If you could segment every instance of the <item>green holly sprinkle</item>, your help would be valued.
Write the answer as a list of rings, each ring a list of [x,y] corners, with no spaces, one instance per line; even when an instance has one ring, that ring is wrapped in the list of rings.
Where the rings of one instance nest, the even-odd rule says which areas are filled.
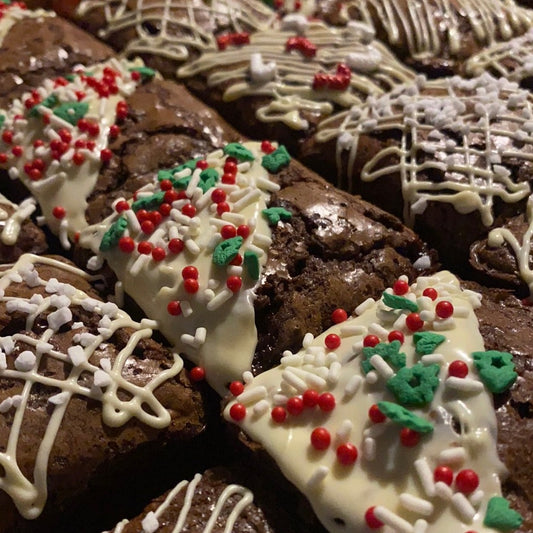
[[[233,157],[240,161],[254,161],[255,157],[252,152],[245,147],[239,143],[230,143],[224,147],[223,151],[225,155]]]
[[[413,334],[413,339],[415,346],[416,353],[420,355],[425,355],[434,353],[435,349],[446,340],[445,336],[436,333],[430,332],[417,332]]]
[[[385,292],[383,294],[383,301],[385,305],[394,309],[404,309],[408,310],[412,312],[417,312],[418,308],[417,304],[406,298]]]
[[[284,208],[280,207],[273,207],[262,210],[262,214],[267,218],[269,225],[275,226],[280,220],[286,221],[292,219],[292,214]]]
[[[483,522],[485,526],[497,529],[502,531],[506,531],[518,529],[522,525],[523,520],[520,514],[516,511],[510,508],[510,504],[504,497],[494,496],[489,500],[485,517]]]
[[[426,366],[421,363],[419,363],[409,368],[405,367],[400,369],[396,374],[387,381],[387,388],[392,392],[399,403],[406,406],[416,407],[420,407],[430,403],[433,399],[435,391],[439,385],[439,380],[438,375],[440,371],[439,365],[434,364]]]
[[[401,406],[400,405],[385,401],[382,401],[377,404],[380,411],[394,422],[402,426],[410,429],[419,433],[429,433],[433,431],[433,425],[429,422]]]
[[[141,209],[152,210],[159,207],[164,200],[165,195],[165,191],[160,191],[150,196],[141,198],[132,203],[131,209],[135,212],[139,211]]]
[[[399,351],[401,344],[399,340],[395,340],[390,343],[379,343],[373,347],[364,347],[362,351],[362,356],[361,365],[364,372],[366,374],[375,367],[369,361],[373,355],[379,355],[390,365],[397,369],[405,367],[406,363],[406,357],[405,353],[400,353]]]
[[[39,106],[43,106],[51,109],[55,107],[59,102],[57,95],[51,94],[42,101],[41,103],[34,106],[30,109],[29,114],[30,117],[40,117],[41,115],[38,110]]]
[[[64,120],[74,126],[78,123],[79,120],[85,116],[89,108],[89,104],[85,102],[68,102],[60,105],[54,109],[53,114]]]
[[[6,119],[5,115],[0,115],[0,128],[2,128],[4,124]]]
[[[262,166],[271,173],[277,173],[280,169],[289,165],[291,158],[288,152],[285,147],[281,145],[274,151],[262,157]]]
[[[74,74],[68,74],[64,76],[67,81],[72,82],[74,82],[76,78],[76,75]]]
[[[123,216],[120,216],[110,227],[103,236],[99,247],[100,251],[104,252],[108,251],[117,245],[119,240],[124,233],[128,225],[127,219]]]
[[[514,371],[515,367],[510,353],[492,350],[483,352],[474,352],[472,356],[474,360],[474,364],[477,369],[482,381],[492,393],[500,393],[506,390],[513,384],[517,377],[517,373]]]
[[[169,180],[175,182],[174,174],[182,171],[186,169],[193,171],[196,167],[196,165],[200,158],[196,158],[188,161],[174,168],[170,169],[163,169],[158,171],[158,181]]]
[[[216,247],[213,253],[213,263],[219,266],[223,266],[228,264],[236,257],[243,242],[243,237],[237,236],[232,238],[225,240],[219,243]]]
[[[219,174],[217,170],[213,168],[207,168],[201,172],[200,176],[200,180],[198,185],[202,190],[204,194],[210,189],[215,186],[219,179]]]
[[[147,80],[151,79],[155,76],[156,72],[156,71],[148,67],[142,67],[135,67],[129,68],[130,73],[131,72],[137,72],[142,75],[141,76],[143,80]]]
[[[249,251],[245,251],[243,259],[243,263],[246,270],[247,270],[248,274],[252,280],[258,280],[260,275],[260,265],[258,256],[255,252]]]

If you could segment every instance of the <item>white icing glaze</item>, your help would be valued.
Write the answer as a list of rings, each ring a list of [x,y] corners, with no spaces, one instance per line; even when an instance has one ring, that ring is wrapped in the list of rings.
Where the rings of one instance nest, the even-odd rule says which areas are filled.
[[[384,147],[364,165],[360,177],[364,182],[400,176],[404,203],[404,220],[412,226],[416,214],[423,212],[428,201],[451,203],[459,213],[479,212],[483,223],[488,227],[494,222],[493,205],[495,197],[512,204],[529,197],[530,187],[527,182],[519,182],[505,166],[505,160],[515,158],[520,161],[533,161],[533,138],[531,134],[533,99],[530,94],[504,79],[496,79],[487,74],[471,80],[463,80],[457,77],[403,86],[381,97],[369,100],[364,104],[325,120],[320,125],[316,138],[320,143],[337,138],[337,160],[340,180],[348,179],[347,190],[353,190],[354,167],[360,134],[401,131],[400,145]],[[438,172],[439,179],[434,181],[421,179],[420,172]],[[346,168],[342,168],[342,156],[348,150]],[[524,145],[517,148],[514,141],[518,141]]]
[[[3,244],[10,246],[15,244],[20,234],[21,224],[36,210],[35,200],[31,197],[26,199],[19,205],[12,203],[0,193],[0,226],[1,230],[0,239]],[[11,212],[10,216],[7,211],[1,208],[2,205],[8,206]]]
[[[389,45],[406,47],[411,57],[422,60],[433,57],[446,56],[461,58],[466,55],[467,35],[480,45],[486,45],[499,40],[506,40],[527,30],[533,21],[533,13],[516,5],[512,0],[453,0],[422,0],[418,2],[387,0],[351,0],[342,3],[342,15],[346,21],[350,18],[351,9],[358,10],[363,21],[376,28],[383,28]]]
[[[308,123],[304,116],[305,112],[327,117],[337,107],[346,108],[364,101],[368,95],[379,95],[399,84],[415,79],[413,72],[401,65],[387,49],[377,41],[369,42],[361,37],[361,32],[351,27],[340,29],[330,28],[319,22],[311,22],[301,32],[272,30],[258,32],[250,36],[250,44],[230,47],[226,50],[207,53],[179,69],[178,76],[186,78],[206,74],[209,87],[229,84],[224,93],[224,99],[230,102],[249,95],[265,96],[270,98],[269,102],[257,110],[257,118],[264,122],[281,122],[295,129],[307,129]],[[343,90],[325,88],[313,89],[314,74],[334,74],[340,64],[347,64],[351,70],[349,85]],[[305,57],[299,50],[286,51],[287,40],[296,35],[306,39],[317,48],[315,57]],[[274,66],[272,76],[262,78],[253,74],[257,71],[253,60],[259,56],[264,64]]]
[[[63,85],[57,85],[54,80],[47,80],[34,91],[42,101],[51,96],[57,97],[58,105],[81,102],[89,106],[85,118],[99,125],[98,135],[91,135],[57,116],[47,106],[39,105],[37,116],[30,116],[24,102],[33,97],[31,92],[14,101],[4,114],[5,120],[1,132],[12,132],[13,142],[0,141],[0,151],[7,155],[7,161],[0,166],[8,169],[10,177],[20,179],[38,201],[46,221],[54,233],[60,234],[62,243],[67,249],[69,245],[68,238],[87,225],[85,218],[86,200],[93,190],[101,167],[100,152],[107,147],[110,127],[115,123],[117,103],[134,92],[136,86],[128,69],[142,64],[113,60],[88,68],[80,67],[79,73],[91,72],[93,79],[101,79],[105,68],[112,69],[119,74],[116,78],[117,92],[102,98],[95,89],[87,84],[87,79],[82,75],[76,75],[74,80]],[[59,160],[54,159],[51,144],[55,140],[60,140],[60,130],[67,130],[72,138]],[[39,179],[33,181],[24,166],[37,159],[42,161],[44,166]],[[77,141],[94,142],[94,149],[74,147]],[[63,219],[56,218],[53,213],[57,205],[66,211]],[[76,153],[85,158],[81,164],[74,164],[73,157]],[[15,146],[21,147],[23,153],[18,157],[11,152]],[[50,123],[46,124],[41,116],[50,116]],[[43,141],[43,145],[37,148],[34,144],[36,140]],[[79,101],[76,92],[85,94]]]
[[[146,2],[142,0],[137,0],[134,8],[130,7],[128,0],[111,3],[107,1],[95,0],[85,0],[80,3],[77,12],[80,18],[88,16],[92,11],[103,10],[105,17],[105,27],[100,29],[99,36],[104,39],[109,39],[117,32],[130,29],[135,31],[135,36],[122,48],[122,52],[130,57],[140,54],[154,54],[179,62],[189,59],[191,49],[196,53],[217,49],[215,34],[219,32],[221,24],[232,32],[240,33],[249,30],[265,29],[271,26],[276,17],[271,10],[260,2],[250,2],[246,0],[216,0],[209,2],[198,0],[191,2],[180,0],[165,0]]]
[[[38,517],[46,503],[47,493],[47,466],[49,456],[71,398],[81,396],[102,402],[102,422],[111,427],[119,427],[134,418],[155,428],[165,428],[170,422],[170,415],[153,394],[158,386],[179,373],[183,366],[182,360],[175,353],[173,365],[160,373],[143,387],[129,382],[122,372],[139,341],[152,337],[152,330],[145,321],[135,322],[115,305],[98,301],[72,286],[56,280],[43,281],[34,265],[48,265],[86,277],[83,271],[53,259],[26,254],[10,269],[3,272],[0,278],[0,291],[8,313],[18,311],[27,314],[26,327],[30,331],[36,318],[42,313],[55,308],[48,316],[49,327],[44,329],[40,337],[29,336],[25,333],[17,333],[8,337],[0,337],[1,354],[8,359],[14,358],[11,354],[18,343],[32,347],[16,357],[14,365],[0,365],[0,377],[7,382],[14,380],[23,382],[23,390],[6,407],[15,409],[8,440],[4,451],[0,453],[0,465],[4,473],[0,479],[0,488],[10,495],[22,516],[30,520]],[[29,402],[34,384],[57,388],[62,392],[48,398],[51,412],[48,425],[38,448],[32,478],[27,478],[17,465],[17,442],[23,437],[22,426],[25,410],[31,408]],[[102,317],[98,335],[88,334],[82,323],[76,324],[76,329],[82,328],[78,337],[74,336],[72,345],[66,353],[56,350],[51,342],[56,328],[73,318],[69,306],[81,306]],[[99,367],[91,357],[118,329],[126,327],[134,330],[127,343],[113,362],[102,359]],[[45,286],[47,294],[43,297],[35,295],[30,299],[3,295],[11,285],[25,282],[30,287]],[[64,362],[66,366],[72,365],[67,378],[62,381],[38,371],[48,358]],[[90,388],[77,382],[82,375],[93,375],[94,384]],[[126,391],[130,397],[127,401],[120,400],[118,390]]]
[[[172,211],[150,236],[143,232],[132,209],[125,212],[128,221],[127,234],[134,240],[135,248],[140,241],[149,241],[153,247],[161,247],[166,253],[165,259],[157,263],[150,255],[142,255],[136,250],[132,253],[124,253],[116,246],[102,254],[123,284],[124,289],[139,304],[146,314],[157,321],[162,332],[188,358],[205,369],[207,381],[221,394],[225,394],[227,383],[241,376],[242,372],[250,368],[257,341],[253,304],[255,282],[241,266],[218,266],[213,263],[213,249],[223,239],[219,232],[224,225],[235,226],[248,225],[250,232],[239,251],[242,256],[247,251],[257,253],[261,265],[265,265],[271,232],[261,212],[265,209],[271,191],[279,189],[261,164],[262,152],[259,143],[244,143],[245,147],[253,153],[255,161],[240,163],[235,184],[225,184],[220,181],[214,186],[225,191],[231,211],[219,216],[211,196],[213,188],[204,193],[197,185],[201,169],[195,169],[186,192],[187,198],[174,201]],[[118,216],[113,215],[101,223],[87,228],[80,236],[80,244],[98,253],[102,237]],[[188,293],[181,273],[183,268],[192,265],[198,269],[198,292]],[[222,176],[226,158],[220,149],[206,157],[207,163]],[[226,287],[226,281],[232,274],[242,278],[242,289],[235,293]],[[168,247],[169,242],[177,237],[184,242],[184,250],[176,255]],[[170,302],[180,302],[181,312],[177,317],[169,314],[167,307]],[[190,202],[196,207],[196,214],[191,218],[181,213],[182,207]],[[149,195],[160,190],[156,179],[139,194]],[[177,177],[191,176],[191,170],[180,171]]]
[[[230,484],[221,492],[216,501],[211,506],[209,518],[203,530],[203,533],[211,533],[224,508],[228,503],[229,498],[235,495],[241,496],[235,504],[224,525],[224,533],[231,533],[234,523],[242,512],[253,500],[253,493],[248,489],[242,486],[234,484]],[[180,533],[187,524],[188,513],[192,505],[195,494],[196,488],[202,477],[200,474],[196,474],[190,482],[183,481],[176,485],[176,487],[170,491],[162,504],[154,511],[149,513],[156,520],[160,518],[176,498],[185,488],[186,490],[183,506],[177,521],[172,529],[172,533]],[[126,525],[130,522],[123,520],[112,531],[115,533],[121,533]],[[222,526],[219,522],[218,527]],[[171,528],[173,524],[169,524]]]
[[[244,392],[226,406],[224,417],[232,421],[230,411],[237,402],[245,406],[247,416],[237,424],[254,440],[260,443],[276,461],[284,474],[310,501],[318,517],[330,532],[368,531],[364,516],[368,508],[376,506],[375,515],[388,525],[383,531],[409,532],[420,531],[442,532],[474,530],[479,532],[494,531],[482,524],[489,498],[500,493],[499,476],[505,472],[496,451],[496,422],[491,395],[481,382],[473,365],[472,352],[485,350],[474,311],[480,304],[480,295],[460,289],[458,280],[447,271],[428,278],[419,278],[405,297],[431,311],[439,301],[448,300],[456,309],[443,332],[447,339],[431,354],[422,357],[423,365],[430,364],[423,359],[432,356],[440,367],[440,383],[431,402],[423,407],[409,408],[411,412],[433,424],[433,432],[422,436],[415,447],[404,447],[399,442],[400,425],[388,419],[382,423],[373,423],[368,416],[369,407],[383,400],[396,402],[394,395],[386,387],[383,369],[395,370],[374,354],[371,360],[378,372],[372,370],[365,378],[361,365],[363,338],[372,331],[379,333],[380,342],[388,342],[385,333],[398,328],[398,318],[410,311],[392,310],[381,301],[368,303],[357,317],[334,326],[318,337],[304,341],[304,348],[296,354],[285,353],[280,366],[257,376],[245,385]],[[286,406],[288,398],[299,397],[308,389],[333,394],[337,405],[329,412],[307,407],[298,415],[288,414],[282,423],[275,423],[269,413],[274,406]],[[461,469],[472,469],[479,475],[479,487],[475,498],[464,497],[455,487],[433,482],[433,470],[444,463],[452,466],[455,475]],[[448,387],[448,363],[460,359],[468,365],[469,372],[464,381],[479,384],[472,392]],[[360,451],[356,463],[345,467],[337,458],[337,446],[351,442]],[[408,368],[421,359],[414,351],[413,333],[404,326],[401,330],[406,337],[399,351],[406,354]],[[318,427],[326,428],[331,436],[331,443],[324,451],[314,449],[310,442],[311,432]],[[325,339],[330,333],[340,336],[340,346],[333,351],[326,350]],[[436,318],[425,322],[424,331],[434,331],[444,320]],[[422,295],[424,288],[433,287],[439,292],[436,301]],[[453,431],[452,418],[461,426],[460,434]],[[267,408],[255,409],[261,401]]]

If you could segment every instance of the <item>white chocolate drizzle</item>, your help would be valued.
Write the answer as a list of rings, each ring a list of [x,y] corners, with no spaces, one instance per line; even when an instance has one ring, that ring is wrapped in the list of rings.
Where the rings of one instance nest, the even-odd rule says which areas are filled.
[[[399,436],[401,426],[388,418],[382,422],[373,421],[368,414],[371,406],[383,401],[398,402],[381,375],[365,383],[362,365],[362,341],[365,333],[355,333],[355,327],[362,327],[367,331],[374,323],[392,331],[399,314],[406,315],[410,311],[390,308],[381,300],[369,305],[356,317],[332,327],[277,367],[257,376],[245,385],[244,392],[229,402],[224,411],[225,418],[236,423],[255,441],[260,443],[275,460],[283,473],[309,500],[320,521],[332,533],[367,530],[365,515],[370,508],[374,508],[374,516],[387,526],[386,531],[401,532],[430,531],[434,533],[473,530],[480,532],[495,531],[483,524],[489,498],[501,493],[499,477],[506,471],[496,455],[497,424],[491,395],[480,380],[473,363],[472,352],[485,350],[474,311],[480,304],[478,294],[460,290],[458,279],[448,272],[441,272],[433,276],[419,278],[403,296],[420,298],[424,290],[431,287],[437,291],[437,298],[428,305],[432,308],[445,299],[464,311],[453,315],[453,327],[444,333],[446,339],[437,348],[442,357],[438,370],[439,384],[427,405],[408,408],[411,412],[433,424],[433,432],[423,434],[416,446],[402,446]],[[455,484],[434,481],[434,470],[443,464],[449,466],[455,475],[464,468],[474,470],[479,478],[479,486],[470,500]],[[468,367],[467,378],[480,384],[480,390],[466,391],[447,390],[444,384],[451,361],[463,361]],[[336,400],[331,411],[317,407],[306,407],[298,414],[291,414],[287,403],[302,398],[310,388],[320,395],[331,394]],[[291,371],[319,374],[327,373],[336,362],[342,363],[337,382],[325,381],[321,386],[307,381],[302,388],[288,378]],[[407,368],[421,360],[415,352],[413,333],[405,326],[400,330],[406,337],[399,350],[406,355]],[[268,392],[262,401],[270,406],[259,415],[253,408],[255,403],[242,403],[242,396],[261,386]],[[339,459],[337,447],[348,444],[355,446],[359,453],[355,463],[345,465]],[[323,449],[316,449],[310,442],[311,432],[320,427],[327,431],[332,441]],[[243,405],[246,411],[243,419],[235,422],[230,414],[237,403]],[[340,346],[330,351],[326,348],[327,337],[332,334],[340,336]],[[442,319],[437,317],[424,323],[422,331],[432,332]],[[286,419],[275,423],[273,408],[287,408]],[[345,333],[353,326],[354,333]],[[354,386],[356,376],[360,381]]]
[[[58,234],[64,247],[69,249],[70,241],[79,230],[86,226],[85,212],[88,197],[92,193],[102,164],[101,151],[107,148],[110,128],[115,122],[117,104],[135,91],[136,82],[131,79],[130,68],[139,67],[141,63],[133,63],[113,59],[89,68],[77,67],[71,81],[61,78],[59,84],[57,80],[47,79],[41,86],[13,101],[10,107],[2,114],[5,118],[0,131],[0,150],[6,159],[0,166],[7,169],[11,178],[21,180],[39,203],[45,220],[54,233]],[[84,118],[98,126],[98,132],[93,135],[54,114],[54,109],[69,104],[85,104],[89,106]],[[116,93],[101,96],[88,82],[88,78],[103,79],[105,69],[115,71]],[[51,143],[62,141],[61,131],[67,132],[69,139],[63,152],[55,156]],[[40,103],[54,97],[54,106],[37,105],[31,113],[26,104],[37,97]],[[31,177],[31,167],[37,160],[39,176]],[[55,216],[54,211],[58,207],[64,210],[62,216]],[[10,134],[12,138],[3,138],[4,134]],[[80,147],[75,143],[84,143]]]
[[[124,289],[152,319],[157,320],[159,327],[168,340],[189,359],[204,368],[207,380],[221,395],[225,394],[228,383],[250,368],[257,341],[253,303],[256,280],[252,279],[243,265],[231,264],[220,266],[213,263],[213,250],[223,239],[221,231],[224,226],[232,226],[234,235],[239,226],[248,226],[249,234],[243,241],[239,253],[243,258],[248,251],[256,256],[261,267],[265,264],[271,239],[271,231],[262,212],[266,207],[271,192],[280,189],[262,165],[261,143],[247,142],[242,145],[253,154],[254,160],[238,163],[235,184],[224,183],[221,179],[227,159],[221,149],[208,155],[205,160],[209,172],[215,172],[219,181],[205,192],[198,186],[202,169],[193,167],[175,171],[174,178],[191,178],[181,198],[172,202],[172,209],[151,234],[144,233],[132,208],[124,211],[127,224],[124,236],[133,239],[134,251],[125,254],[118,245],[107,251],[101,252],[100,247],[103,235],[119,217],[115,214],[83,231],[80,236],[80,245],[104,257],[123,285]],[[188,292],[182,269],[187,266],[197,268],[197,292]],[[215,188],[224,191],[230,211],[219,214],[211,196]],[[142,189],[138,197],[162,192],[156,177],[153,182]],[[239,278],[242,283],[241,289],[233,293],[227,285],[229,277]],[[182,241],[183,251],[173,253],[171,241]],[[148,254],[140,254],[137,247],[141,241],[148,242]],[[179,310],[175,316],[169,312],[168,305],[179,304]],[[182,210],[191,205],[196,209],[193,216],[186,215]],[[155,248],[162,252],[162,260],[154,259]]]
[[[527,199],[531,189],[527,182],[519,182],[506,166],[508,160],[533,161],[533,99],[530,94],[504,79],[496,79],[487,74],[470,80],[464,80],[458,77],[407,85],[325,120],[320,125],[316,138],[320,143],[337,138],[337,160],[340,184],[346,178],[348,190],[353,190],[354,166],[358,153],[360,135],[402,132],[399,144],[384,147],[365,163],[360,176],[364,182],[400,176],[404,205],[404,221],[412,225],[417,214],[422,213],[429,201],[451,203],[460,214],[478,211],[483,224],[488,227],[494,223],[493,203],[496,198],[508,203],[516,203]],[[432,180],[422,178],[436,172],[440,179]],[[347,167],[343,169],[342,158],[348,151]]]
[[[378,42],[363,38],[359,29],[350,27],[340,29],[330,28],[319,22],[311,22],[296,34],[291,23],[290,30],[273,30],[258,32],[250,36],[250,44],[207,53],[179,69],[178,76],[185,78],[205,74],[209,88],[229,84],[224,93],[224,100],[230,102],[251,95],[267,97],[271,100],[257,110],[256,117],[263,122],[281,122],[297,130],[307,129],[309,125],[305,117],[306,112],[328,117],[337,107],[346,108],[365,101],[368,95],[380,95],[399,84],[415,79],[413,72],[401,65],[387,49]],[[315,74],[335,75],[339,65],[346,65],[351,71],[349,83],[345,89],[313,88]],[[287,51],[286,42],[295,35],[308,40],[316,49],[316,56],[306,57],[297,49]]]
[[[158,374],[144,386],[132,383],[123,376],[123,370],[128,364],[138,343],[151,337],[153,330],[143,322],[135,322],[114,304],[97,300],[71,285],[63,283],[54,278],[47,281],[40,278],[37,264],[48,265],[87,278],[84,272],[54,259],[27,254],[22,256],[12,268],[3,272],[0,278],[0,290],[7,313],[17,312],[26,314],[26,329],[31,331],[34,321],[43,313],[47,313],[48,327],[43,330],[39,337],[23,332],[1,338],[0,377],[7,382],[22,382],[22,388],[19,394],[5,400],[0,404],[0,413],[14,409],[8,441],[0,455],[0,465],[4,473],[0,478],[0,488],[8,493],[24,518],[35,519],[40,515],[47,499],[47,468],[49,456],[70,401],[75,395],[102,402],[102,422],[111,427],[120,427],[133,418],[152,427],[162,429],[172,421],[169,413],[153,394],[156,388],[179,373],[184,364],[176,353],[172,366]],[[17,463],[17,442],[24,437],[21,429],[26,410],[30,408],[29,402],[33,387],[37,385],[57,388],[60,392],[48,398],[49,422],[38,448],[31,478],[24,476]],[[82,323],[73,324],[77,333],[66,353],[56,350],[53,343],[55,331],[72,320],[71,306],[79,306],[101,317],[97,334],[90,334]],[[134,330],[125,347],[118,352],[114,361],[102,358],[99,362],[92,357],[116,331],[122,328],[130,328]],[[34,294],[30,299],[3,295],[11,286],[23,283],[30,287],[45,287],[45,295]],[[47,359],[63,362],[68,369],[64,380],[42,373]],[[80,378],[86,379],[90,375],[94,384],[88,386],[79,382]],[[16,356],[12,353],[20,343],[27,348]],[[119,391],[126,391],[129,400],[120,400]]]
[[[224,526],[223,533],[232,533],[235,522],[246,507],[253,502],[253,493],[248,489],[238,484],[230,484],[220,493],[216,501],[212,503],[208,520],[202,533],[211,533],[215,526],[219,527]],[[168,524],[171,529],[172,533],[180,533],[187,525],[188,514],[194,502],[196,488],[202,479],[202,474],[196,474],[190,482],[185,480],[176,485],[168,494],[162,504],[153,511],[148,512],[143,520],[143,531],[157,531],[159,527],[158,520],[172,504],[175,499],[185,490],[183,506],[175,524]],[[225,506],[229,505],[229,499],[234,496],[239,496],[224,524],[220,524],[220,517]],[[114,533],[121,533],[129,521],[124,519],[111,531]]]
[[[191,49],[196,54],[211,50],[217,50],[216,34],[224,27],[231,32],[239,33],[269,28],[275,19],[275,14],[261,2],[251,2],[247,0],[223,0],[187,2],[183,0],[164,0],[147,2],[143,0],[138,0],[132,4],[127,0],[112,3],[99,0],[85,0],[80,3],[77,13],[82,19],[95,10],[103,10],[105,17],[105,26],[99,30],[99,37],[105,40],[112,38],[115,33],[125,30],[135,30],[135,37],[125,44],[121,51],[130,58],[140,54],[151,54],[161,56],[177,62],[183,62],[190,59]]]
[[[0,226],[1,230],[0,239],[3,244],[10,246],[15,245],[18,239],[22,225],[30,216],[34,212],[36,208],[35,200],[31,197],[24,200],[18,205],[13,203],[0,194]],[[1,206],[6,206],[11,213],[10,215],[6,209]]]

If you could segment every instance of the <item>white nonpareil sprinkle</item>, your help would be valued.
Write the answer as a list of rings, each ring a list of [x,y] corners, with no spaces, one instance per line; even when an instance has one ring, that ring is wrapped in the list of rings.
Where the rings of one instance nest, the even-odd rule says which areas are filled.
[[[155,514],[153,511],[149,511],[141,523],[143,529],[143,533],[155,533],[159,527],[159,523]]]
[[[20,353],[15,360],[14,364],[16,369],[22,372],[27,372],[33,369],[36,362],[36,357],[34,353],[28,350],[27,350]]]
[[[63,307],[48,315],[47,320],[50,327],[55,331],[59,330],[62,326],[72,320],[72,314],[71,310],[67,307]]]

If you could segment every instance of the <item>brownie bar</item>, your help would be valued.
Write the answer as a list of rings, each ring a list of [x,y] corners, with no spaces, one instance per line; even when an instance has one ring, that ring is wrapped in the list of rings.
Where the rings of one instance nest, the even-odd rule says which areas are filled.
[[[200,394],[192,388],[180,358],[152,339],[153,321],[135,322],[113,303],[101,301],[88,282],[88,276],[73,266],[52,258],[25,255],[1,276],[0,326],[1,340],[0,373],[0,464],[2,468],[0,530],[5,531],[30,531],[56,525],[67,516],[76,523],[90,522],[99,512],[97,506],[91,510],[90,487],[109,471],[118,477],[106,480],[110,489],[118,490],[120,477],[140,462],[142,473],[154,468],[158,454],[180,443],[183,448],[204,430],[205,416]],[[73,516],[72,508],[84,500],[84,516]],[[108,500],[120,501],[120,496],[116,495]]]

